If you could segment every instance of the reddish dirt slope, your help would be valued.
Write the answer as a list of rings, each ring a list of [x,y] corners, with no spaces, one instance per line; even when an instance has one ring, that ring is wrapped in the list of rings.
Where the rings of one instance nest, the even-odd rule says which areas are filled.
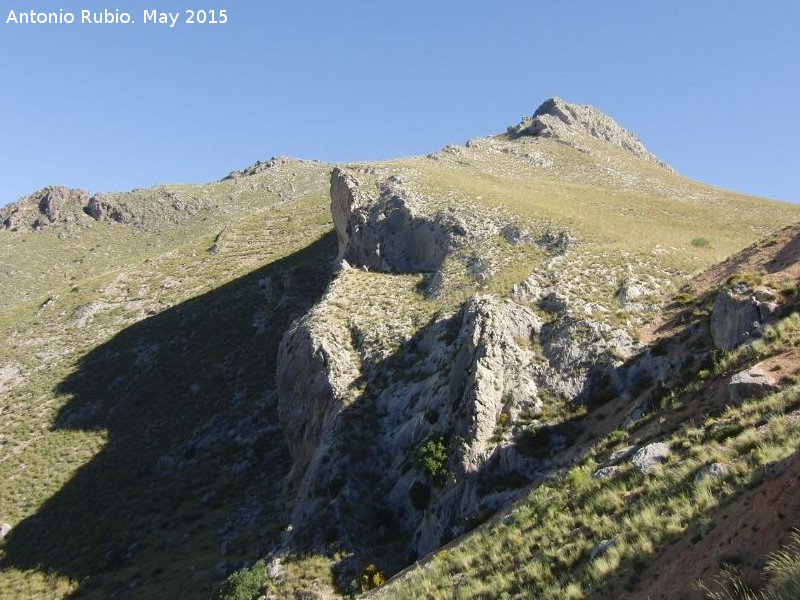
[[[649,600],[700,600],[705,597],[696,587],[695,582],[701,578],[712,590],[722,562],[734,563],[743,572],[745,584],[758,588],[762,583],[761,574],[764,558],[787,543],[792,529],[800,527],[800,454],[796,453],[787,460],[773,468],[764,483],[739,495],[732,501],[719,507],[709,525],[689,529],[680,541],[669,546],[651,560],[643,571],[637,573],[629,572],[594,596],[606,600],[623,598]]]

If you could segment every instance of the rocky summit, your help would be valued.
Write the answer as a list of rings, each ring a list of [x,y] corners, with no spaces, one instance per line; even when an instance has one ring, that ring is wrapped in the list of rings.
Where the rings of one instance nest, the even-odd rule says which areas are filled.
[[[747,586],[778,594],[779,577],[764,583],[760,571],[795,573],[800,557],[791,529],[800,526],[796,456],[800,403],[800,207],[724,191],[682,177],[600,110],[553,98],[507,131],[415,157],[341,165],[273,156],[207,184],[167,184],[118,194],[47,187],[0,210],[0,398],[0,597],[276,599],[358,597],[419,598],[700,598]],[[734,561],[739,573],[718,569]]]
[[[587,134],[602,141],[619,147],[638,157],[654,162],[667,169],[672,170],[668,165],[649,152],[635,135],[622,127],[609,117],[592,106],[570,104],[558,98],[552,98],[540,105],[531,117],[524,117],[518,125],[508,128],[508,133],[515,138],[522,136],[551,137],[569,143]]]

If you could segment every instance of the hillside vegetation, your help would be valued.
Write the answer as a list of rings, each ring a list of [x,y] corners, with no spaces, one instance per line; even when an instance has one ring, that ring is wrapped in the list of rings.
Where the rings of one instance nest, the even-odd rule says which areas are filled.
[[[596,110],[555,101],[507,132],[419,157],[345,165],[275,158],[205,185],[172,185],[98,196],[53,187],[20,200],[0,213],[0,492],[0,598],[197,598],[320,597],[363,592],[392,597],[690,597],[694,578],[713,580],[721,563],[735,564],[752,585],[761,559],[789,541],[789,530],[800,525],[789,482],[794,471],[799,402],[796,230],[782,228],[800,220],[800,207],[720,190],[682,177],[648,153],[634,137]],[[758,328],[724,349],[714,315],[718,295],[730,291],[732,309],[757,296]],[[756,365],[771,377],[766,393],[729,395],[730,378]],[[738,550],[723,546],[744,514],[759,521]],[[657,457],[652,467],[639,467],[633,455],[651,445]],[[682,556],[699,566],[689,577],[677,567]],[[765,494],[774,504],[746,513]]]

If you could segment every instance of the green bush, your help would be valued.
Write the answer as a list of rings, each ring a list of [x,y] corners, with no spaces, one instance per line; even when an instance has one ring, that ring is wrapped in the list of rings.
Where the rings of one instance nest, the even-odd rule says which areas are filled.
[[[258,563],[252,567],[234,572],[224,581],[215,597],[216,600],[254,600],[262,595],[265,585],[265,579],[264,564]]]
[[[687,292],[681,292],[674,297],[674,301],[676,305],[680,307],[688,305],[692,303],[694,299],[693,295]]]
[[[702,237],[696,237],[691,240],[691,245],[698,248],[704,248],[709,246],[710,242],[708,238]]]
[[[435,481],[440,482],[445,478],[448,473],[446,466],[448,459],[449,452],[443,436],[439,435],[430,438],[416,449],[413,462],[416,467],[425,473]]]

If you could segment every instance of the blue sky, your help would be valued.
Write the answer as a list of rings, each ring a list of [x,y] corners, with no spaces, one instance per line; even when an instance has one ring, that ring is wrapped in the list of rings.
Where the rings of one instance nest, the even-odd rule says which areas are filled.
[[[687,176],[738,191],[800,202],[797,142],[800,138],[800,3],[791,0],[760,3],[737,1],[574,1],[569,3],[508,1],[252,0],[227,1],[227,24],[166,26],[141,23],[143,11],[157,6],[137,0],[0,1],[0,206],[45,185],[59,184],[99,191],[123,190],[165,182],[205,182],[276,154],[335,161],[363,160],[426,153],[448,144],[501,131],[552,95],[597,106],[640,136],[646,146]],[[7,25],[9,10],[26,11],[36,11],[128,10],[135,25]],[[183,0],[158,2],[158,11],[174,12],[216,6]]]

